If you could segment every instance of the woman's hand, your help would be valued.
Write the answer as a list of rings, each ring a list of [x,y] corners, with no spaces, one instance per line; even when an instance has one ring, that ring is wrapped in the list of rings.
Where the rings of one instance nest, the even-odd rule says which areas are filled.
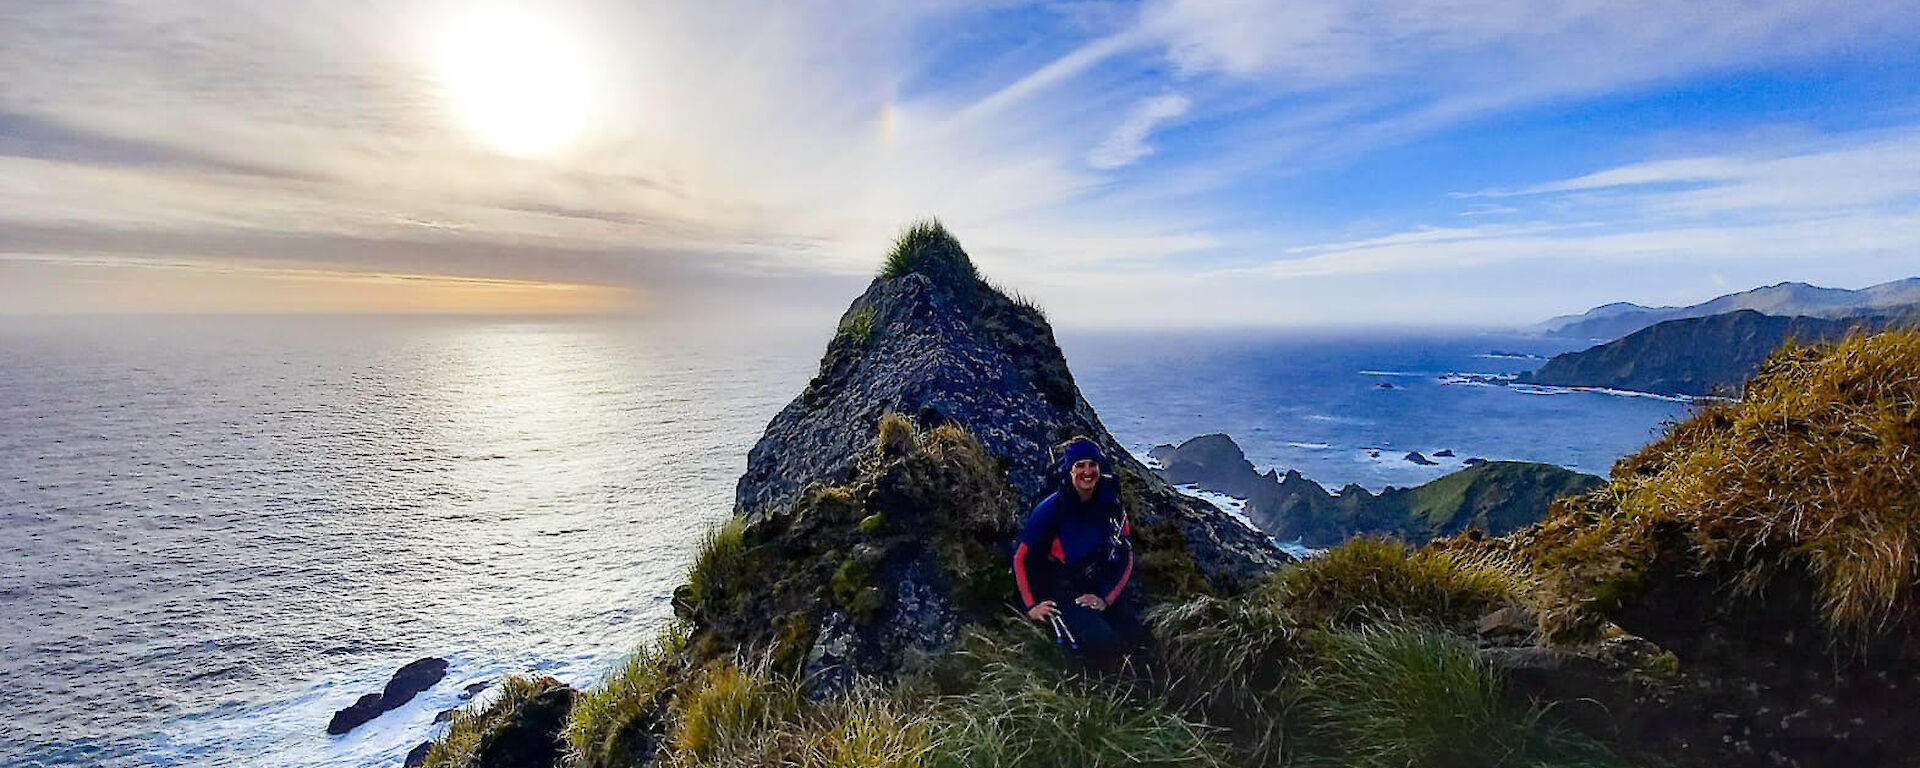
[[[1108,604],[1102,597],[1091,594],[1084,594],[1075,599],[1075,603],[1081,606],[1090,608],[1099,611],[1104,611]]]
[[[1055,601],[1047,600],[1038,603],[1028,610],[1027,615],[1035,621],[1046,621],[1051,617],[1058,614],[1059,610]]]

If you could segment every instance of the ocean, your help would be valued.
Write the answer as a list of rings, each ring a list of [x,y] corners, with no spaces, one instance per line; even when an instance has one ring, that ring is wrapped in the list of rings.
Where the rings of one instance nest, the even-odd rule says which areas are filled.
[[[669,601],[702,531],[730,513],[733,485],[761,428],[811,377],[831,329],[728,329],[575,319],[378,317],[200,317],[0,320],[0,531],[0,766],[395,766],[469,683],[530,670],[585,687],[670,619]],[[1574,344],[1491,335],[1233,333],[1062,333],[1062,343],[1081,388],[1114,435],[1136,451],[1210,432],[1232,433],[1259,468],[1295,468],[1326,485],[1409,485],[1436,477],[1471,456],[1549,461],[1600,474],[1688,408],[1677,400],[1511,386],[1503,378]],[[449,659],[448,678],[410,703],[340,737],[323,732],[332,712],[379,688],[398,666],[426,655]],[[1432,467],[1401,457],[1452,449]]]

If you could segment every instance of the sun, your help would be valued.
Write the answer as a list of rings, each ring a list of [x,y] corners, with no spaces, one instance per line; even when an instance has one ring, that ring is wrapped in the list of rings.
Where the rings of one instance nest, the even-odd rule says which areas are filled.
[[[521,157],[552,155],[580,136],[592,118],[591,74],[577,44],[554,22],[517,5],[475,3],[441,26],[432,61],[433,71],[454,116],[475,137],[498,151]]]

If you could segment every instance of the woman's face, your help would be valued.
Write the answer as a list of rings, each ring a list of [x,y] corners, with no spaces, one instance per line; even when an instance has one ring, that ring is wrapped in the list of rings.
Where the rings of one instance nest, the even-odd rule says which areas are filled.
[[[1098,461],[1091,459],[1082,459],[1073,464],[1070,471],[1073,486],[1082,498],[1089,498],[1096,487],[1100,477],[1100,467]]]

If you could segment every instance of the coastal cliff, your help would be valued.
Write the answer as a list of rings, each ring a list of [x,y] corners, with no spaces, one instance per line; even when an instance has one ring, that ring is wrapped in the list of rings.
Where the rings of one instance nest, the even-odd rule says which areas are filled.
[[[1915,550],[1920,552],[1920,478],[1907,458],[1920,448],[1920,333],[1891,333],[1775,356],[1739,403],[1707,409],[1619,467],[1605,487],[1554,505],[1544,521],[1500,536],[1463,534],[1416,548],[1377,539],[1352,539],[1309,561],[1289,562],[1265,536],[1174,490],[1119,449],[1077,392],[1040,313],[983,283],[952,236],[931,223],[906,231],[875,283],[849,308],[813,382],[767,429],[739,486],[736,517],[708,535],[674,601],[679,620],[590,690],[578,693],[547,679],[512,678],[492,705],[461,712],[424,758],[429,767],[628,768],[641,765],[970,766],[1147,764],[1169,766],[1844,766],[1897,764],[1920,716]],[[1144,607],[1154,638],[1118,671],[1091,668],[1014,608],[1006,544],[1039,491],[1053,442],[1086,433],[1117,458],[1113,473],[1136,520],[1137,577],[1125,597]]]
[[[1774,351],[1791,340],[1806,344],[1835,341],[1855,330],[1868,331],[1920,319],[1920,309],[1909,309],[1903,314],[1826,318],[1765,315],[1751,309],[1704,317],[1664,321],[1636,331],[1622,338],[1581,351],[1557,355],[1537,371],[1520,375],[1517,382],[1553,386],[1596,387],[1688,396],[1732,395]]]
[[[1605,484],[1605,479],[1548,464],[1507,461],[1483,461],[1412,488],[1388,488],[1378,495],[1353,484],[1334,494],[1297,471],[1258,473],[1235,442],[1225,434],[1196,437],[1179,445],[1156,446],[1149,454],[1161,464],[1162,477],[1246,500],[1245,513],[1256,525],[1283,541],[1298,541],[1308,547],[1327,548],[1353,536],[1387,536],[1415,544],[1470,531],[1500,535],[1540,520],[1554,499],[1585,493]]]

